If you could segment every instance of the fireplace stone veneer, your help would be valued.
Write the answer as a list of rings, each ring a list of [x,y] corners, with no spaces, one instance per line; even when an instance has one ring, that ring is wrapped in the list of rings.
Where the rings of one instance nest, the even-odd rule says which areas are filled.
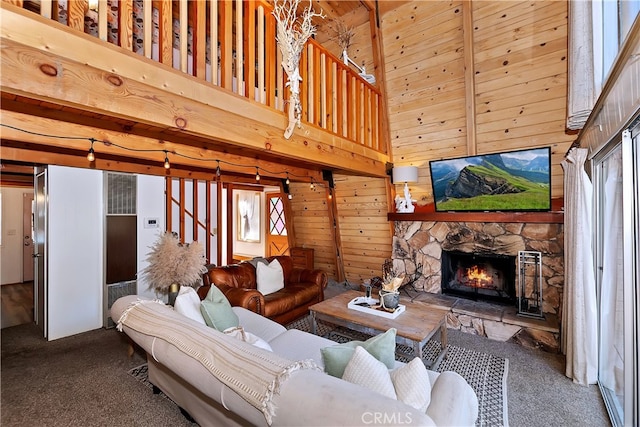
[[[422,273],[413,284],[416,290],[423,292],[426,299],[448,300],[451,311],[448,316],[448,327],[504,341],[512,340],[529,347],[538,347],[548,351],[559,351],[559,330],[558,321],[561,317],[562,297],[564,274],[563,224],[519,223],[445,222],[433,221],[395,221],[392,254],[393,265],[396,273],[415,274],[417,266],[421,266]],[[542,277],[543,311],[546,320],[529,320],[516,316],[516,307],[502,307],[485,302],[476,304],[477,310],[473,309],[475,302],[458,300],[441,294],[441,268],[443,251],[454,251],[467,253],[517,256],[518,251],[538,251],[542,253]],[[514,289],[519,290],[518,277],[515,277]]]

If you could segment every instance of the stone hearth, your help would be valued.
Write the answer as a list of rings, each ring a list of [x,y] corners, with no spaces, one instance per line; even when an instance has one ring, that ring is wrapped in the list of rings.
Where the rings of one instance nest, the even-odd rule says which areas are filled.
[[[416,266],[422,265],[421,271],[412,286],[421,294],[417,299],[432,303],[437,302],[451,310],[448,319],[448,327],[503,341],[512,340],[526,346],[542,348],[547,351],[559,351],[559,328],[558,321],[561,317],[562,295],[564,276],[563,224],[517,223],[443,222],[431,221],[395,221],[395,227],[392,258],[395,271],[412,276],[416,273]],[[441,259],[443,250],[485,254],[490,253],[517,256],[518,251],[538,251],[542,253],[542,287],[544,320],[524,318],[517,315],[515,307],[466,300],[441,294]],[[516,278],[516,290],[520,288]]]

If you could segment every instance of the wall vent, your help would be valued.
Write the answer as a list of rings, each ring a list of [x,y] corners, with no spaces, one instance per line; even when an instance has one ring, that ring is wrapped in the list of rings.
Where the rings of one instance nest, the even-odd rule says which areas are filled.
[[[136,215],[137,188],[137,182],[136,175],[108,172],[107,175],[107,215]]]
[[[137,280],[131,280],[107,285],[107,297],[108,301],[107,310],[107,328],[114,328],[116,325],[115,321],[110,317],[110,310],[114,302],[121,297],[129,295],[137,295]]]

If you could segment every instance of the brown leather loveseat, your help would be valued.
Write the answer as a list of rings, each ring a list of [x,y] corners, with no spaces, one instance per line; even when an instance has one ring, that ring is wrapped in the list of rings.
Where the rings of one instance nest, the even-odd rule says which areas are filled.
[[[320,270],[313,270],[294,267],[293,260],[290,256],[276,256],[267,258],[268,263],[276,258],[282,267],[284,275],[284,288],[267,295],[263,295],[257,290],[255,262],[245,261],[238,264],[210,268],[203,276],[204,285],[197,291],[201,299],[205,299],[211,284],[215,284],[223,293],[233,306],[240,306],[271,319],[283,325],[308,314],[308,307],[324,299],[324,289],[327,284],[327,274]]]

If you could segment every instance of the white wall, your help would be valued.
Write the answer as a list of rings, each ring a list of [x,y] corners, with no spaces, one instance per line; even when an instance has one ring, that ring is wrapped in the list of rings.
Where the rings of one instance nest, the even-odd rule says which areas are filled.
[[[104,239],[103,181],[103,171],[52,166],[48,167],[48,243],[47,247],[48,267],[48,310],[47,314],[48,330],[48,339],[52,340],[103,327]]]
[[[165,178],[161,176],[157,176],[137,175],[137,182],[137,260],[137,269],[138,275],[148,264],[146,260],[151,247],[165,229],[166,220],[165,211]],[[156,294],[143,279],[139,279],[137,283],[137,293],[142,296],[167,300],[166,296]],[[157,219],[157,228],[145,228],[146,219]]]
[[[1,227],[1,231],[2,239],[0,247],[0,284],[7,284],[22,283],[23,279],[23,202],[24,194],[33,194],[33,188],[0,187],[0,193],[2,198]]]
[[[51,340],[103,327],[105,277],[104,266],[104,243],[105,228],[103,171],[50,166],[48,196],[49,201],[48,268],[48,338]],[[145,260],[151,246],[165,227],[164,177],[137,175],[137,272],[141,271],[147,264]],[[159,297],[143,281],[137,281],[137,294],[151,298]],[[157,219],[157,228],[145,228],[146,219]]]

